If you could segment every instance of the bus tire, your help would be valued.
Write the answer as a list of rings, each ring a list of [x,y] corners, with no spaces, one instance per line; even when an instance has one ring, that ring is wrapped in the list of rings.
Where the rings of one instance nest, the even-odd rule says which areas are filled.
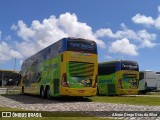
[[[47,99],[51,99],[50,91],[50,87],[48,86],[46,90],[46,95]]]
[[[22,86],[22,94],[24,94],[24,86]]]
[[[138,91],[138,95],[141,95],[142,94],[141,91]]]
[[[146,94],[146,90],[143,90],[139,91],[139,94],[143,95]]]
[[[45,91],[43,86],[41,86],[40,93],[40,97],[44,99],[46,98]]]
[[[97,91],[96,95],[99,95],[99,90],[97,86]]]

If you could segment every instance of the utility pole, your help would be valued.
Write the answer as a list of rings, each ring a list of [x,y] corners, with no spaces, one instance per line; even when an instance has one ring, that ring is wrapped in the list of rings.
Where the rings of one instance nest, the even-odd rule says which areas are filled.
[[[3,82],[4,76],[4,72],[2,72],[2,88],[3,86]]]
[[[16,69],[16,59],[15,57],[14,64],[14,72],[17,72],[15,71]]]

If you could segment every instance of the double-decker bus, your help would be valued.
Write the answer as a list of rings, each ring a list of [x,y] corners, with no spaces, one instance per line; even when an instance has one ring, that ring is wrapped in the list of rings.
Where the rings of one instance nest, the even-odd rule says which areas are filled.
[[[138,94],[138,88],[139,72],[139,68],[137,62],[133,61],[123,60],[115,60],[117,61],[103,62],[98,64],[98,82],[97,93],[100,95],[117,95],[134,94]]]
[[[43,98],[49,98],[53,96],[92,96],[96,95],[97,81],[96,83],[97,75],[98,62],[97,55],[97,46],[95,42],[94,41],[78,38],[64,38],[42,50],[25,60],[24,61],[22,65],[21,72],[22,79],[21,83],[22,87],[22,93],[26,93],[39,95]]]

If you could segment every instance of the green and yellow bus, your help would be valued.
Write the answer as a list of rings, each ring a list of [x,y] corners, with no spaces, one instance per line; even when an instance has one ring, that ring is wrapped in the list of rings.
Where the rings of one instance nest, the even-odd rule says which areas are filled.
[[[116,60],[118,61],[103,62],[98,64],[98,80],[97,84],[98,84],[97,90],[97,94],[102,95],[117,95],[134,94],[138,94],[138,86],[139,74],[139,70],[138,63],[134,61],[122,60]]]
[[[27,93],[32,94],[39,95],[43,98],[48,98],[56,96],[92,96],[96,95],[97,86],[97,76],[98,72],[97,71],[98,65],[97,50],[97,46],[95,42],[94,41],[78,38],[64,38],[42,50],[25,60],[24,61],[22,65],[21,72],[22,79],[21,81],[22,89],[22,93]]]

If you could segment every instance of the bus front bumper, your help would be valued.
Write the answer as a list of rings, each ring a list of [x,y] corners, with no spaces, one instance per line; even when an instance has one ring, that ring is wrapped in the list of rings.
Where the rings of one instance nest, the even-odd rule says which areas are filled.
[[[122,95],[137,95],[138,93],[138,89],[122,89],[121,92]]]

